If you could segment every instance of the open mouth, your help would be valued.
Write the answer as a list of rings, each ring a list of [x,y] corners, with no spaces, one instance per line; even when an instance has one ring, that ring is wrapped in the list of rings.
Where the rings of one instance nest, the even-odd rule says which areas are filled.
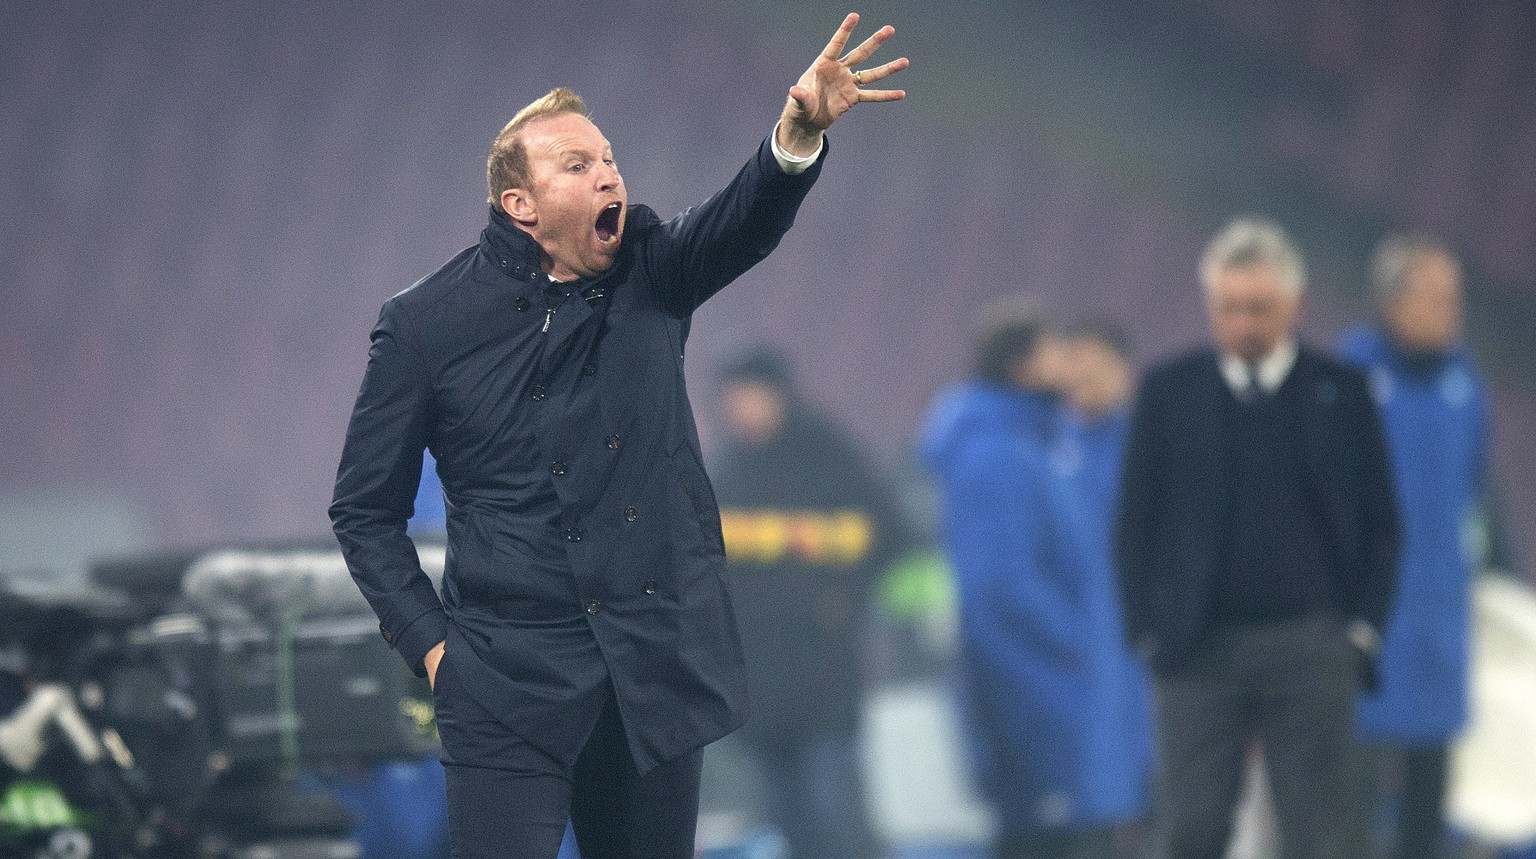
[[[606,244],[614,240],[618,235],[622,210],[622,203],[614,202],[605,207],[600,213],[596,222],[595,228],[599,241]]]

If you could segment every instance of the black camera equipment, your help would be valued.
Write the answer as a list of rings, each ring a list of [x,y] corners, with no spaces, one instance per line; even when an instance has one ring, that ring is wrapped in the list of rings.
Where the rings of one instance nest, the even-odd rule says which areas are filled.
[[[334,544],[275,545],[174,553],[115,560],[93,567],[88,595],[73,596],[74,614],[64,621],[39,611],[35,602],[0,600],[17,618],[0,613],[34,677],[46,675],[67,690],[94,736],[109,738],[114,751],[85,766],[96,786],[94,792],[70,788],[68,799],[91,826],[59,827],[87,839],[73,845],[63,842],[18,855],[71,859],[88,850],[93,859],[257,859],[357,859],[358,847],[346,837],[352,821],[335,799],[299,790],[297,777],[304,767],[419,759],[437,748],[428,686],[410,673],[380,637],[371,611],[356,589]],[[420,552],[429,574],[440,578],[443,550],[425,545]]]

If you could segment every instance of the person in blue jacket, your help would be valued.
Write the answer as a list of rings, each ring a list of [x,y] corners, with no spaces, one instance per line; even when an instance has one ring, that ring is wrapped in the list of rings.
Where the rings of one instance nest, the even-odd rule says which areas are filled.
[[[1371,819],[1383,796],[1382,784],[1400,783],[1397,857],[1437,856],[1442,836],[1448,745],[1467,720],[1471,568],[1464,536],[1483,489],[1487,451],[1487,393],[1462,339],[1463,291],[1459,260],[1446,246],[1428,236],[1402,235],[1385,238],[1374,254],[1370,280],[1381,315],[1378,324],[1348,331],[1339,346],[1343,356],[1366,370],[1383,417],[1395,472],[1403,526],[1403,542],[1397,598],[1386,629],[1380,659],[1380,689],[1360,698],[1357,723],[1364,742],[1361,819]]]
[[[1068,329],[1064,338],[1066,353],[1062,423],[1052,450],[1057,473],[1070,482],[1078,506],[1073,520],[1087,537],[1082,585],[1084,623],[1091,627],[1091,639],[1104,645],[1093,649],[1091,696],[1083,701],[1098,739],[1089,749],[1098,756],[1088,768],[1106,800],[1105,807],[1116,809],[1126,821],[1144,818],[1149,801],[1153,746],[1150,682],[1145,665],[1126,643],[1112,550],[1112,521],[1126,441],[1134,379],[1127,336],[1116,325],[1101,321],[1087,321]]]
[[[939,480],[942,502],[941,538],[956,576],[961,625],[961,696],[977,789],[994,811],[998,827],[994,853],[1001,859],[1112,856],[1114,825],[1137,811],[1115,769],[1101,769],[1102,720],[1110,713],[1096,706],[1098,671],[1105,649],[1121,647],[1119,638],[1102,636],[1093,606],[1094,542],[1105,538],[1083,517],[1073,480],[1063,479],[1052,464],[1052,440],[1061,419],[1060,386],[1063,370],[1062,345],[1031,308],[1015,303],[992,309],[977,347],[974,377],[939,396],[919,440],[923,459]]]

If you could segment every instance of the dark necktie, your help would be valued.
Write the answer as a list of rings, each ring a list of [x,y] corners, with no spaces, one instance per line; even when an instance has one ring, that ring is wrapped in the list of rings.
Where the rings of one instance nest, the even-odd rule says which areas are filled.
[[[1247,383],[1244,389],[1242,399],[1245,403],[1254,404],[1262,402],[1267,396],[1267,392],[1260,383],[1257,364],[1245,362],[1244,366]]]

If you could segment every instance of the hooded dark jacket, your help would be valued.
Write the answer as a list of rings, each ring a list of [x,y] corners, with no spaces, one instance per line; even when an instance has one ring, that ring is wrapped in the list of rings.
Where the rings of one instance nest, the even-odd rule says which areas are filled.
[[[825,730],[847,731],[856,727],[863,690],[864,634],[871,590],[881,572],[905,544],[908,534],[860,445],[829,422],[786,395],[790,403],[783,428],[774,438],[757,444],[727,441],[711,469],[719,492],[732,587],[746,655],[753,706],[744,734],[759,741],[799,741]]]

